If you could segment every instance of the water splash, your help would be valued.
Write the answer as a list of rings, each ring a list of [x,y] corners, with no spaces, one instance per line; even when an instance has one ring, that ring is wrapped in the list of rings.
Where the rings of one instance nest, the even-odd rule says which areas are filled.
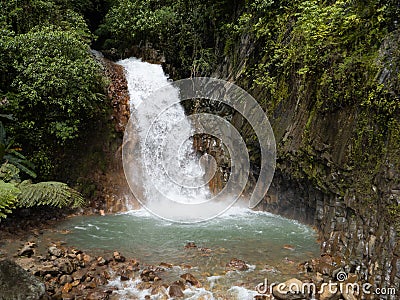
[[[199,211],[192,211],[190,207],[186,210],[177,210],[159,200],[165,197],[178,203],[193,204],[203,203],[212,197],[205,179],[205,172],[201,165],[201,161],[194,151],[192,141],[183,138],[192,135],[193,131],[192,125],[185,115],[184,108],[178,103],[168,108],[154,120],[154,111],[160,111],[160,105],[167,104],[170,98],[179,100],[179,92],[175,87],[166,88],[169,82],[160,65],[146,63],[134,57],[117,62],[125,68],[131,102],[134,111],[135,123],[137,130],[142,160],[135,162],[136,166],[132,168],[131,172],[135,172],[134,176],[144,182],[143,192],[147,207],[154,207],[158,211],[170,211],[169,216],[173,219],[193,218],[198,215]],[[171,153],[165,150],[167,144],[176,141],[184,141],[179,147],[178,153]],[[150,95],[154,94],[160,87],[165,87],[161,93],[156,95],[161,101],[151,101]],[[180,180],[182,173],[185,180]],[[145,167],[147,172],[142,172]]]

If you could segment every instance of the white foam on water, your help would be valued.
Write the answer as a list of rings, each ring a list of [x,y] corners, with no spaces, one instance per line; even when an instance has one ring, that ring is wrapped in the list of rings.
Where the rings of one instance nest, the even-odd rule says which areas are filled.
[[[74,229],[85,230],[87,230],[87,228],[79,226],[74,226]]]
[[[89,223],[87,224],[89,227],[93,227],[97,229],[95,230],[99,230],[101,229],[97,226]]]
[[[233,286],[227,291],[234,297],[236,297],[233,299],[242,300],[253,300],[256,295],[258,295],[258,293],[254,290],[250,290],[243,287],[237,286]]]
[[[126,215],[131,215],[137,217],[150,218],[154,218],[154,215],[153,215],[147,210],[143,208],[139,208],[141,209],[128,210],[130,211],[122,212],[121,212],[117,214]]]
[[[213,289],[216,283],[219,279],[223,278],[223,276],[219,275],[215,275],[217,276],[211,276],[207,277],[207,281],[210,282],[210,289]]]
[[[120,279],[116,278],[115,279],[109,280],[108,285],[109,286],[117,288],[118,289],[112,293],[118,294],[118,298],[121,300],[135,299],[134,296],[138,299],[144,299],[146,295],[150,295],[150,290],[148,289],[141,290],[136,287],[141,283],[141,279],[137,279],[133,280],[131,279],[127,281],[121,281]]]
[[[185,299],[193,300],[197,300],[201,297],[205,300],[213,300],[215,299],[212,293],[212,292],[205,290],[207,289],[201,288],[188,288],[183,291],[183,292],[185,296]]]
[[[139,285],[143,282],[138,278],[133,280],[121,281],[118,277],[114,277],[116,278],[109,280],[108,286],[118,288],[113,293],[117,294],[119,299],[123,300],[134,299],[144,299],[146,295],[150,295],[150,298],[155,300],[158,299],[164,299],[161,297],[168,293],[169,289],[164,290],[164,292],[160,292],[152,295],[151,292],[152,289],[139,289]],[[201,296],[205,300],[213,300],[215,299],[212,292],[209,291],[204,288],[197,288],[192,286],[187,288],[183,291],[184,295],[184,299],[198,300]]]

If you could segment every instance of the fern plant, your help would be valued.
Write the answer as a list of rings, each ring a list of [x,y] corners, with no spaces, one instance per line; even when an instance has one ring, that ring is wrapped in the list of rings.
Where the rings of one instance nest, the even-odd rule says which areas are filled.
[[[12,210],[16,205],[17,200],[18,202],[18,195],[20,194],[20,190],[13,184],[11,183],[7,183],[2,180],[0,180],[0,219],[6,217]]]
[[[60,208],[67,207],[77,208],[82,206],[85,204],[85,200],[79,192],[71,188],[66,183],[52,181],[48,182],[41,182],[34,184],[27,180],[20,183],[15,182],[6,182],[0,179],[0,218],[5,218],[15,207],[26,208],[35,206],[46,205]]]
[[[4,162],[0,166],[0,219],[6,217],[15,207],[27,208],[35,206],[46,205],[60,208],[67,207],[77,208],[83,206],[85,201],[81,194],[77,191],[71,188],[66,183],[52,181],[46,182],[33,183],[29,180],[21,181],[19,174],[22,171],[35,179],[36,175],[32,170],[33,166],[29,160],[15,149],[11,148],[13,141],[7,138],[5,128],[0,120],[0,162]],[[0,114],[0,117],[6,117],[10,119],[12,116]]]
[[[29,207],[43,205],[47,205],[56,207],[60,208],[65,207],[70,207],[75,208],[80,207],[84,205],[85,201],[81,194],[64,183],[60,182],[51,181],[47,182],[41,182],[34,184],[29,181],[24,181],[17,186],[21,192],[18,196],[18,201],[17,205],[20,207]]]

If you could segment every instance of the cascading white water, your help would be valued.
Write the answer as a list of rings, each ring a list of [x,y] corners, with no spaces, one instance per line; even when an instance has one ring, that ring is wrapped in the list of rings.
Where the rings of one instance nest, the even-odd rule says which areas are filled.
[[[211,196],[207,183],[204,178],[205,173],[200,165],[200,161],[193,149],[192,141],[184,138],[193,134],[192,125],[185,115],[184,109],[179,102],[179,91],[172,87],[163,89],[162,93],[157,94],[157,101],[152,101],[151,95],[160,88],[167,86],[169,82],[160,65],[147,63],[135,58],[129,58],[118,62],[125,68],[131,102],[138,129],[139,141],[142,158],[141,164],[147,171],[140,174],[148,178],[142,178],[145,197],[147,206],[156,205],[158,209],[168,209],[168,207],[161,208],[163,204],[159,200],[164,196],[177,202],[191,204],[206,202]],[[160,111],[159,104],[171,103],[171,98],[176,99],[176,104],[168,107],[154,119],[154,111]],[[165,151],[167,143],[179,142],[177,154]],[[191,212],[180,212],[186,214]]]

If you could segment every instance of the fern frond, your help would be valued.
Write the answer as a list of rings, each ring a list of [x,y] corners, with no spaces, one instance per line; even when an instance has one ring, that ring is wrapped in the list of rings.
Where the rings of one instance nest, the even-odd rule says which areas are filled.
[[[15,208],[15,205],[17,201],[18,195],[19,195],[21,191],[12,183],[7,183],[1,180],[0,181],[0,219],[6,217],[8,213],[11,213],[12,209]]]
[[[47,205],[61,208],[69,206],[74,208],[84,206],[85,201],[81,194],[64,183],[52,181],[46,182],[41,182],[33,184],[29,181],[24,181],[18,186],[21,192],[18,197],[18,207],[29,207],[41,205]]]

